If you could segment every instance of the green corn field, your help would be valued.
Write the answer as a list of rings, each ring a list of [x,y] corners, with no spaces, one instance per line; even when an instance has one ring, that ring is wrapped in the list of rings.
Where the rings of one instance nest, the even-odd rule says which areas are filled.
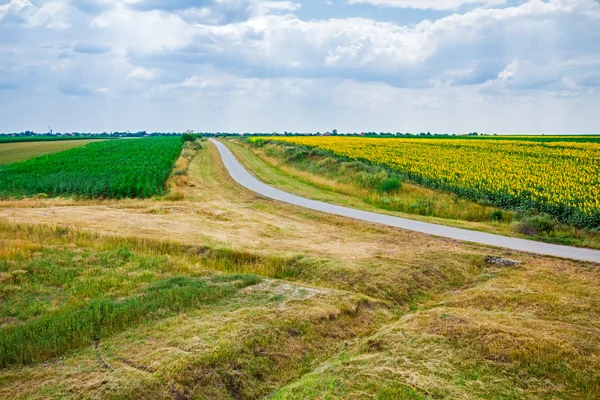
[[[165,193],[164,184],[169,176],[174,163],[181,151],[182,141],[180,137],[154,137],[134,140],[114,140],[92,143],[86,146],[21,162],[0,167],[0,198],[16,198],[44,194],[51,197],[70,195],[97,198],[144,198]]]

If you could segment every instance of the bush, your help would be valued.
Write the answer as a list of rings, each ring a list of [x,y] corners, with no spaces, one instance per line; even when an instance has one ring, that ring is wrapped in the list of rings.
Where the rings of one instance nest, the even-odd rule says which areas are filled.
[[[285,150],[285,153],[287,157],[287,161],[289,162],[294,161],[299,161],[305,159],[309,153],[309,152],[306,148],[302,147],[298,147],[296,148],[292,147]]]
[[[516,231],[523,234],[534,236],[543,233],[548,234],[552,232],[556,227],[556,222],[549,215],[545,214],[541,214],[529,217],[521,221],[516,227]]]
[[[397,176],[392,176],[379,182],[376,186],[376,190],[387,193],[400,189],[402,183],[399,177]]]
[[[495,210],[491,215],[491,219],[494,221],[503,221],[504,217],[503,216],[503,212],[500,210]]]
[[[542,214],[530,218],[526,220],[538,233],[542,232],[545,233],[549,233],[554,230],[556,226],[556,222],[548,215],[544,214]]]
[[[357,179],[360,186],[366,188],[374,188],[387,178],[387,174],[384,170],[377,173],[371,173],[366,171],[362,171],[357,174]]]
[[[185,142],[193,142],[197,140],[195,139],[202,139],[202,135],[200,134],[187,134],[187,133],[182,135],[182,141]]]
[[[256,147],[263,147],[264,145],[264,139],[260,138],[248,138],[247,141],[251,146]]]
[[[526,235],[530,236],[534,236],[537,235],[537,231],[528,223],[525,221],[521,221],[516,225],[515,230],[517,232]]]

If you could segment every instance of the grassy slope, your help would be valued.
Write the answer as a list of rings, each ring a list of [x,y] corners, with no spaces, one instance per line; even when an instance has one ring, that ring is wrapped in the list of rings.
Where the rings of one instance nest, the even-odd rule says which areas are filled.
[[[84,146],[90,143],[98,141],[99,140],[66,140],[62,141],[30,142],[4,143],[0,143],[0,164],[8,164],[33,158],[48,154],[56,153],[76,147]]]
[[[490,270],[495,276],[487,282],[456,293],[450,293],[422,305],[420,310],[382,328],[373,336],[358,343],[319,366],[316,370],[278,392],[275,399],[368,398],[372,394],[381,399],[423,398],[500,399],[591,399],[600,396],[600,362],[597,357],[600,346],[600,326],[596,317],[600,310],[595,299],[600,293],[597,267],[589,268],[570,266],[559,271],[542,263],[532,263],[515,270],[506,271]]]
[[[343,341],[368,332],[391,314],[381,305],[352,294],[324,289],[320,290],[244,275],[220,275],[210,271],[238,264],[261,270],[261,259],[228,251],[211,251],[161,242],[106,237],[55,228],[2,224],[0,228],[0,264],[3,294],[0,351],[5,366],[0,371],[0,397],[7,398],[150,398],[203,398],[258,397],[309,370],[314,362],[333,355]],[[85,315],[90,304],[111,303],[122,307],[118,313],[105,312],[98,320]],[[17,330],[28,332],[38,339],[11,340]],[[42,246],[38,240],[42,235],[46,240]]]
[[[245,167],[261,180],[278,188],[309,198],[360,209],[428,222],[509,236],[543,241],[553,243],[600,249],[600,233],[576,229],[566,226],[562,226],[550,236],[546,235],[537,237],[524,235],[515,231],[515,223],[497,222],[473,222],[457,219],[441,218],[387,210],[373,205],[378,202],[374,198],[382,196],[376,193],[338,182],[332,179],[288,166],[279,159],[270,158],[260,149],[252,149],[245,145],[229,141],[223,141],[234,153]],[[482,206],[471,201],[460,199],[453,195],[439,192],[415,185],[405,184],[401,195],[406,197],[405,202],[415,201],[424,197],[431,197],[434,203],[451,204],[457,215],[489,215],[495,208]]]
[[[46,363],[0,370],[0,398],[260,398],[276,391],[275,398],[496,398],[597,398],[600,366],[594,355],[600,353],[600,303],[600,273],[597,266],[476,246],[334,217],[262,199],[231,183],[213,146],[205,146],[190,163],[184,201],[144,200],[111,201],[29,200],[0,203],[0,216],[17,222],[58,223],[64,228],[34,228],[6,223],[0,226],[0,257],[8,262],[3,279],[13,280],[16,266],[49,253],[48,266],[80,255],[81,268],[97,270],[89,255],[113,254],[125,245],[133,256],[131,260],[98,276],[103,285],[109,282],[116,296],[145,290],[145,280],[166,280],[172,274],[208,279],[217,272],[258,274],[268,279],[214,303],[142,323]],[[518,268],[494,268],[482,262],[484,256],[491,253],[524,260]],[[42,298],[43,314],[60,305],[60,297]],[[236,250],[207,250],[198,244],[228,245]],[[30,293],[28,287],[9,283],[10,291]],[[19,305],[24,321],[34,310]],[[96,234],[83,233],[73,227],[92,229]],[[157,243],[156,236],[172,241]],[[360,294],[372,296],[368,302]]]

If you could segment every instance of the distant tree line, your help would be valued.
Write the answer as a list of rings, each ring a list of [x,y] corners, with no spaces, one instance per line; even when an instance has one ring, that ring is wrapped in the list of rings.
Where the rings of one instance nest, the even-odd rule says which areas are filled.
[[[178,136],[184,134],[181,132],[155,132],[149,133],[145,131],[132,132],[126,131],[121,132],[117,131],[113,132],[67,132],[63,133],[59,132],[54,132],[38,133],[28,130],[23,132],[0,133],[1,136],[18,137],[91,137],[95,138],[102,137],[137,137],[160,136]]]
[[[406,132],[377,132],[373,131],[340,133],[336,128],[332,130],[324,132],[319,131],[315,132],[294,132],[290,131],[278,132],[201,132],[190,130],[183,132],[152,132],[142,131],[134,132],[126,131],[104,132],[82,132],[50,133],[38,133],[28,130],[23,132],[13,133],[0,133],[0,137],[46,137],[67,138],[71,137],[92,138],[112,138],[135,137],[164,136],[177,136],[189,134],[200,135],[204,137],[228,137],[251,136],[316,136],[352,136],[381,137],[385,138],[390,137],[462,137],[499,136],[495,133],[481,133],[477,132],[461,133],[443,133],[421,132],[416,133]]]

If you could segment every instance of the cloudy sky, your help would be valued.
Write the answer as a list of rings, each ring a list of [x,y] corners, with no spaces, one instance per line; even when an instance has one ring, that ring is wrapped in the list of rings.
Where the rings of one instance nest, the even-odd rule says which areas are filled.
[[[29,130],[46,131],[50,124],[55,131],[109,131],[120,130],[177,131],[181,130],[257,132],[288,131],[395,131],[541,133],[600,132],[600,4],[599,0],[111,0],[0,0],[0,132]]]

